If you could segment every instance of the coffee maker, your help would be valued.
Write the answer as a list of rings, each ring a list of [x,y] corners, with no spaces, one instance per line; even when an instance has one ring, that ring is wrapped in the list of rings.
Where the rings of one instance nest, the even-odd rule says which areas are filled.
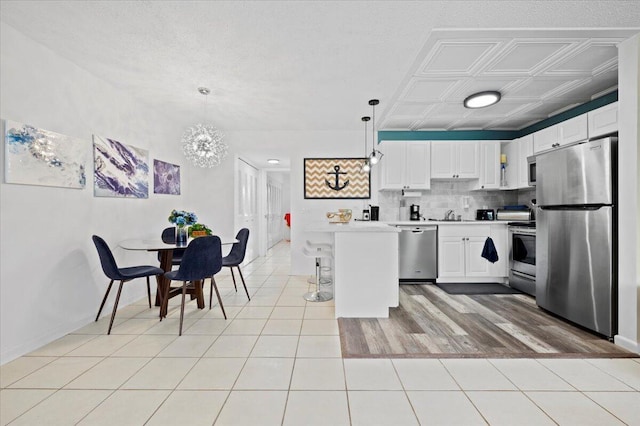
[[[420,210],[420,206],[418,205],[412,204],[410,207],[410,220],[413,221],[418,221],[421,219]]]
[[[370,205],[370,220],[373,221],[378,221],[379,219],[379,206],[376,206]]]

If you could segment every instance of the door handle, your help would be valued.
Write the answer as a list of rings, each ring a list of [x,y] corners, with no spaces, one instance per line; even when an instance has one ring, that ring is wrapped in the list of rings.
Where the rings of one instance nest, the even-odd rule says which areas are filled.
[[[511,270],[511,273],[515,276],[525,279],[533,281],[535,281],[535,277],[513,270]]]

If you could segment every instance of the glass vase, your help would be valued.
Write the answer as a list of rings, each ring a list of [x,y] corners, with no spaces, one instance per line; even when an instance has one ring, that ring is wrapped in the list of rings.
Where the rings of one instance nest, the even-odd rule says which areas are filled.
[[[176,245],[179,247],[183,247],[187,245],[187,241],[188,237],[187,228],[185,227],[177,227],[176,230]]]

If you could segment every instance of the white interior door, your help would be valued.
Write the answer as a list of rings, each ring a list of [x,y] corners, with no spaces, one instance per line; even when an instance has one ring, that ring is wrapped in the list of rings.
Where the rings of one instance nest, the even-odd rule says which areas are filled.
[[[236,196],[237,200],[236,225],[236,232],[242,228],[248,228],[250,232],[245,258],[245,262],[249,262],[255,259],[258,255],[258,242],[259,238],[258,231],[258,197],[257,193],[258,185],[258,170],[239,158],[237,164],[237,192]]]
[[[270,248],[283,239],[283,216],[284,215],[282,205],[282,185],[271,179],[267,179],[267,211],[266,215],[267,223],[267,248]]]

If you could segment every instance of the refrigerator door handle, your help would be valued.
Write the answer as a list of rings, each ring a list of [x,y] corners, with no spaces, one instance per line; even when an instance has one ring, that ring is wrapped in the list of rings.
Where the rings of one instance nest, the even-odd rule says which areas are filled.
[[[611,206],[612,205],[600,204],[591,204],[589,205],[564,205],[542,206],[538,206],[539,209],[549,211],[595,211],[605,207]]]

